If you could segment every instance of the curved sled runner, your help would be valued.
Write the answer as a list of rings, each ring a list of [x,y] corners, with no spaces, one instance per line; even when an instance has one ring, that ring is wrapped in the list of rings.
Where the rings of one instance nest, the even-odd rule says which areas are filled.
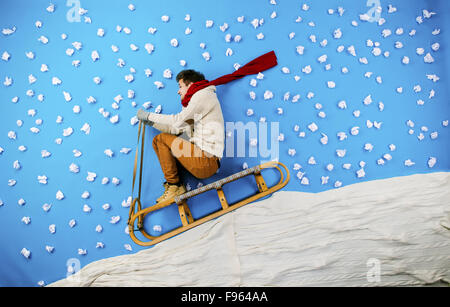
[[[140,199],[141,190],[142,172],[145,126],[144,124],[142,139],[139,190],[138,197],[134,198],[131,204],[130,209],[128,222],[129,232],[130,236],[135,243],[144,246],[151,246],[181,233],[192,228],[218,217],[275,192],[286,186],[290,178],[289,171],[285,165],[276,161],[272,161],[255,166],[209,184],[175,197],[159,203],[153,206],[143,209]],[[151,213],[169,206],[175,203],[177,204],[182,226],[159,236],[151,236],[144,230],[143,221],[146,216]],[[199,219],[194,219],[187,203],[188,199],[197,195],[213,189],[215,189],[221,205],[221,209]],[[254,175],[258,189],[258,192],[253,195],[233,204],[228,203],[222,188],[226,184],[250,175]],[[270,187],[268,187],[260,171],[269,168],[274,168],[278,170],[280,174],[280,179],[278,183]],[[138,148],[136,151],[133,178],[133,190],[136,175]],[[150,240],[145,242],[138,239],[135,233],[136,230],[141,232],[143,236]],[[134,229],[136,218],[138,221],[138,229]],[[142,122],[139,125],[138,140],[140,135]]]

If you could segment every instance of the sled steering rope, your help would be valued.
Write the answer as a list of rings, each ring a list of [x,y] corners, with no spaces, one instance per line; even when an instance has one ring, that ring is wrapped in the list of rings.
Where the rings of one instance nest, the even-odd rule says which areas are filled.
[[[133,196],[135,181],[136,177],[140,135],[142,129],[139,182],[138,196],[132,200],[130,207],[128,222],[129,232],[130,236],[135,243],[142,246],[151,246],[181,233],[192,228],[218,217],[275,192],[285,186],[291,177],[286,166],[280,162],[274,161],[267,162],[247,169],[183,194],[164,201],[152,206],[142,209],[141,198],[142,169],[144,148],[145,126],[140,120],[138,131],[138,144],[136,150],[134,165],[132,195]],[[143,226],[144,219],[148,214],[172,205],[177,204],[182,226],[158,236],[152,236],[147,233]],[[188,199],[210,190],[216,190],[221,206],[219,210],[201,218],[194,219],[187,203]],[[258,190],[255,194],[237,202],[232,204],[228,202],[223,190],[224,185],[247,176],[254,176]],[[270,187],[267,186],[262,174],[262,170],[272,168],[277,169],[280,174],[280,179],[278,183]],[[140,231],[143,236],[150,241],[142,241],[136,237],[135,231]],[[138,227],[135,229],[136,219]]]

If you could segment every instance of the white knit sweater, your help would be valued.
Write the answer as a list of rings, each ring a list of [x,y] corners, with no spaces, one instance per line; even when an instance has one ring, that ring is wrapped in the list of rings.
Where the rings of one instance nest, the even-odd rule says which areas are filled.
[[[222,112],[219,101],[216,94],[216,87],[212,85],[196,92],[192,97],[187,107],[183,107],[181,112],[177,114],[166,115],[162,114],[150,113],[148,117],[150,121],[154,122],[153,127],[163,132],[177,135],[184,132],[188,135],[190,143],[192,142],[203,150],[216,156],[222,159],[224,148],[224,121]]]

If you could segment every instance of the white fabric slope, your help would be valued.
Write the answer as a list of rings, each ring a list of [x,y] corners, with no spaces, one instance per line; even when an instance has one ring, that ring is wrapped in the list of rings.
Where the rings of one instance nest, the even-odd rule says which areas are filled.
[[[446,228],[450,223],[450,173],[429,173],[365,182],[315,194],[298,192],[280,191],[268,199],[250,204],[233,212],[138,253],[101,260],[87,265],[76,274],[74,279],[65,279],[54,283],[49,286],[395,286],[428,284],[440,281],[450,282],[450,230]]]

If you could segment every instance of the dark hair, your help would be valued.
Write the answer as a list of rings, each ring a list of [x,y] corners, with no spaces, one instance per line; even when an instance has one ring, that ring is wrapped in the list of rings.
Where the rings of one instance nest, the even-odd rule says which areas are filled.
[[[205,80],[205,76],[201,73],[191,69],[187,70],[184,70],[179,72],[176,77],[176,81],[179,82],[180,80],[184,80],[183,81],[186,85],[191,82],[196,82],[200,81]]]

